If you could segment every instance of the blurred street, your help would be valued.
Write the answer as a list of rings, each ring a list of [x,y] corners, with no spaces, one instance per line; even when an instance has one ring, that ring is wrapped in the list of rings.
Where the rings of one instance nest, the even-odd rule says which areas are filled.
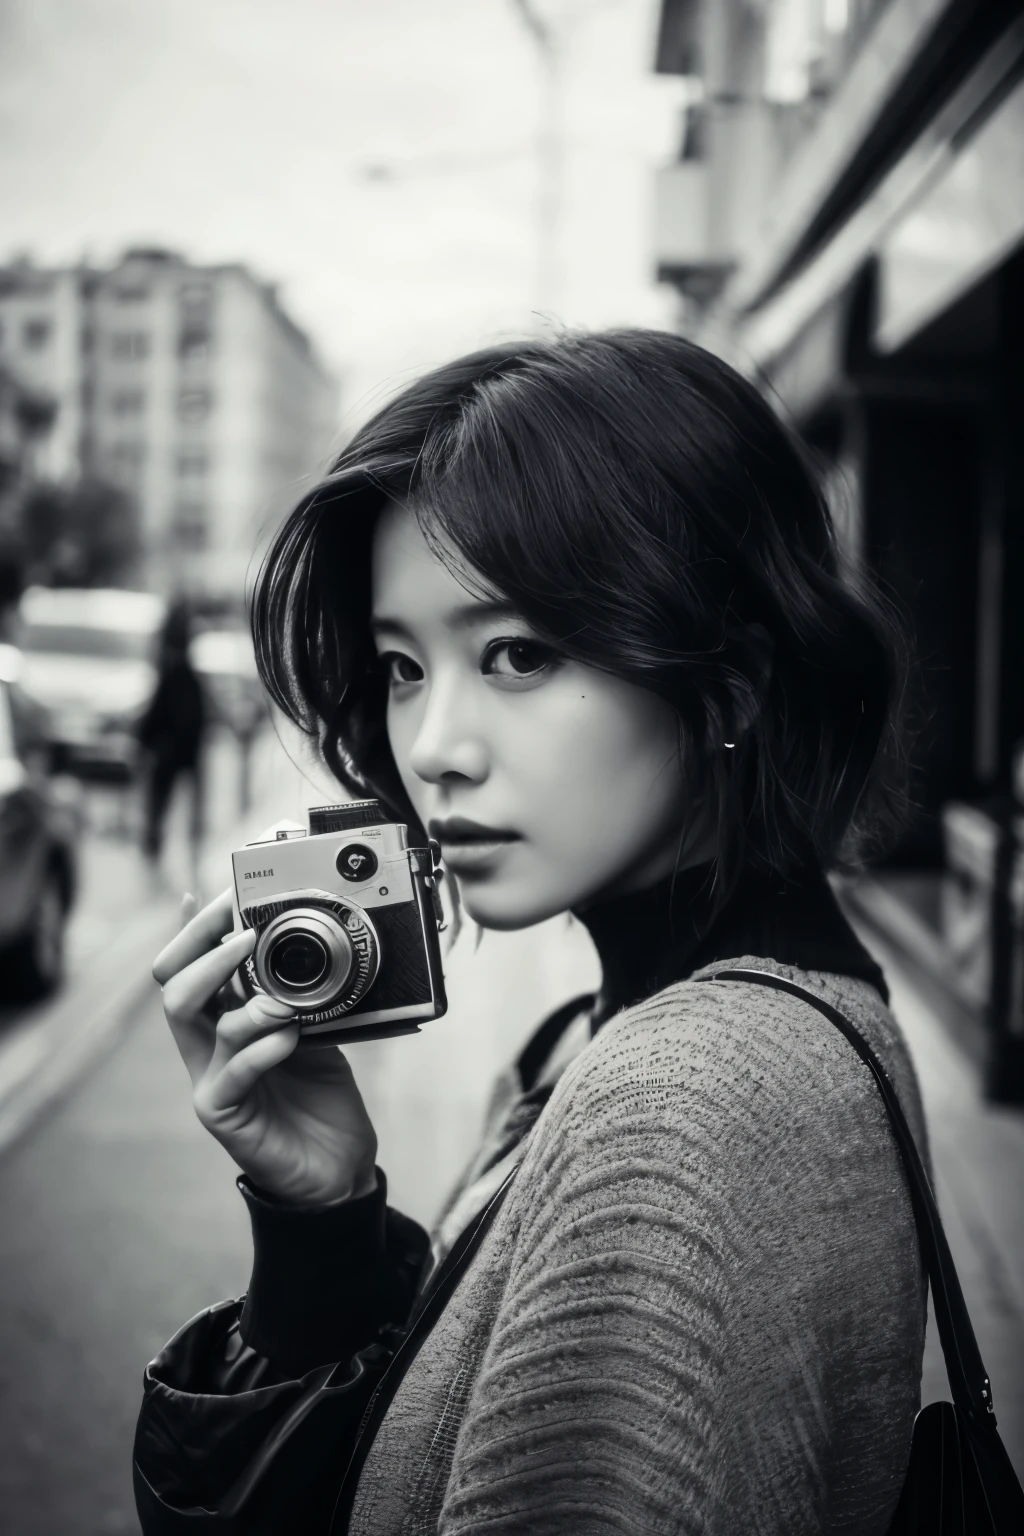
[[[92,790],[86,884],[72,936],[72,975],[66,991],[47,1008],[5,1018],[0,1043],[0,1104],[7,1104],[4,1072],[23,1071],[31,1039],[46,1039],[48,1054],[21,1078],[21,1096],[29,1102],[54,1049],[75,1050],[74,1027],[114,997],[112,1026],[83,1053],[74,1079],[58,1097],[49,1096],[0,1159],[0,1386],[8,1432],[0,1448],[0,1527],[10,1536],[94,1535],[137,1531],[130,1487],[130,1454],[143,1365],[190,1314],[247,1285],[249,1255],[247,1223],[230,1162],[192,1115],[186,1079],[147,976],[152,954],[174,926],[178,890],[188,871],[184,807],[174,808],[165,887],[156,891],[130,840],[113,795]],[[355,1046],[352,1059],[375,1122],[393,1203],[428,1223],[472,1148],[490,1081],[545,1009],[597,979],[588,940],[579,928],[558,919],[533,936],[486,933],[478,950],[468,928],[446,961],[452,1004],[450,1014],[415,1038]],[[886,969],[926,1094],[941,1205],[993,1385],[1005,1442],[1020,1468],[1024,1460],[1024,1227],[1016,1183],[1024,1149],[1022,1113],[983,1104],[974,1066],[948,1033],[898,953],[867,933]],[[232,814],[235,760],[227,743],[218,745],[211,834],[201,871],[207,895],[221,878],[230,842],[322,798],[322,786],[306,782],[268,733],[257,750],[255,806],[241,824]],[[924,1398],[946,1395],[940,1358],[930,1335]]]

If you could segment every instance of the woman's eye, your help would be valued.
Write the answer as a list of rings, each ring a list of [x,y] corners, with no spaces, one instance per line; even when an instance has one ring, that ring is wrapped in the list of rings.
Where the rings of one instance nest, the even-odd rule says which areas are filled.
[[[387,679],[390,685],[401,683],[413,683],[423,680],[423,670],[413,659],[402,653],[394,652],[380,653],[377,659],[377,668]]]
[[[522,678],[538,675],[552,666],[556,658],[550,648],[538,642],[526,639],[495,641],[485,652],[483,670],[493,675]]]

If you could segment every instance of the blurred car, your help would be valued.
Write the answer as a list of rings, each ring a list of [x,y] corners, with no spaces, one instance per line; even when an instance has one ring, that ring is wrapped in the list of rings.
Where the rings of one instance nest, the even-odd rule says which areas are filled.
[[[20,648],[24,657],[24,686],[48,709],[56,766],[89,777],[125,780],[132,776],[137,754],[136,725],[153,692],[156,680],[155,655],[158,634],[166,615],[166,602],[155,594],[117,589],[34,588],[27,589],[20,604]]]
[[[0,988],[5,998],[37,998],[55,989],[63,974],[66,924],[76,885],[76,845],[81,832],[81,816],[76,804],[47,775],[48,746],[46,713],[22,688],[23,659],[14,648],[0,644]]]
[[[242,739],[253,735],[266,714],[266,706],[256,667],[251,636],[239,629],[210,629],[196,635],[190,646],[190,658],[193,666],[204,683],[213,718],[229,727]]]

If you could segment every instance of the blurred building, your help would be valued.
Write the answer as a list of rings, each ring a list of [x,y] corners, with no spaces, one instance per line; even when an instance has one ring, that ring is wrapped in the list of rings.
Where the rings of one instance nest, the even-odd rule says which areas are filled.
[[[39,474],[39,460],[45,453],[56,415],[54,401],[46,392],[33,388],[0,362],[0,644],[6,639],[22,584],[21,524],[26,495]]]
[[[1012,1039],[1018,1090],[1024,1093],[1024,864],[1014,878],[1013,789],[1024,743],[1024,6],[1008,0],[662,0],[656,67],[690,82],[678,161],[659,173],[655,240],[659,275],[679,290],[681,327],[759,380],[819,453],[833,490],[840,533],[851,561],[873,568],[909,618],[918,658],[915,819],[899,853],[905,865],[939,867],[945,855],[982,917],[973,945],[995,932],[987,997]],[[919,903],[941,929],[939,906],[957,886],[948,880]],[[936,956],[956,947],[948,922]]]
[[[877,570],[912,619],[924,680],[917,794],[922,808],[906,853],[926,860],[939,852],[942,803],[1009,785],[1015,747],[1024,735],[1024,635],[1020,619],[1024,569],[1024,16],[1017,0],[663,0],[656,68],[693,80],[679,160],[660,174],[656,239],[659,274],[680,291],[682,326],[764,381],[831,467],[847,549]]]
[[[47,431],[38,434],[33,453],[33,470],[42,477],[58,480],[74,477],[78,473],[82,420],[83,359],[81,341],[83,325],[83,299],[81,274],[73,271],[41,271],[25,260],[0,270],[0,364],[21,389],[52,404]]]
[[[0,532],[11,532],[7,508],[40,472],[40,462],[46,456],[56,411],[51,397],[45,392],[34,389],[21,378],[0,364]]]
[[[328,454],[337,421],[337,387],[318,360],[306,335],[288,318],[273,290],[240,265],[197,267],[170,252],[138,249],[108,270],[41,271],[23,262],[0,271],[0,362],[57,405],[39,471],[52,479],[92,476],[126,489],[135,501],[141,526],[147,583],[157,590],[186,589],[201,598],[237,600],[259,532],[272,525]]]

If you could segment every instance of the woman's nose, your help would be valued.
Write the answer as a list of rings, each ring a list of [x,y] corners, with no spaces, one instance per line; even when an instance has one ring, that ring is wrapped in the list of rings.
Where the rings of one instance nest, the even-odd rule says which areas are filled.
[[[465,687],[452,682],[444,685],[437,682],[432,688],[410,752],[409,766],[420,779],[432,783],[440,781],[452,773],[479,783],[485,778],[488,770],[488,755],[471,702],[467,700]]]

